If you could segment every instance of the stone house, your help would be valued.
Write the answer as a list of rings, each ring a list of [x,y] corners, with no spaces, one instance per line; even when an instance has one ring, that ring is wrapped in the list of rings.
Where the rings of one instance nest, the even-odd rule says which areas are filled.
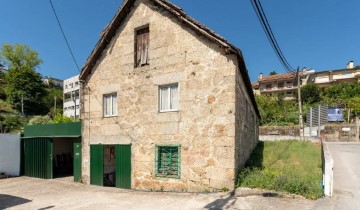
[[[244,61],[240,50],[218,35],[186,14],[181,8],[165,0],[125,0],[111,22],[103,31],[100,39],[84,66],[80,75],[81,84],[82,156],[82,181],[87,184],[110,185],[125,188],[148,190],[161,190],[199,192],[226,189],[234,189],[237,175],[257,143],[258,137],[259,114]]]

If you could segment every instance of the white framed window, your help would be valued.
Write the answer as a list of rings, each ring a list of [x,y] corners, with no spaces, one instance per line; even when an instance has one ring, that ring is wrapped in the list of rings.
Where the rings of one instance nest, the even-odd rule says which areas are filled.
[[[118,116],[117,115],[117,93],[110,93],[112,94],[107,94],[103,95],[103,105],[104,117]]]
[[[159,111],[161,112],[165,112],[178,111],[179,107],[179,95],[178,84],[170,84],[172,85],[159,86]]]

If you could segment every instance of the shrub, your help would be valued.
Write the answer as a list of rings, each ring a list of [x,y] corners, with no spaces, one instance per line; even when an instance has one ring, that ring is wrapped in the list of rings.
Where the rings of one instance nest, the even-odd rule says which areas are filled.
[[[65,123],[72,122],[76,121],[74,119],[60,114],[56,114],[53,120],[53,123],[57,124],[60,123]]]
[[[46,116],[35,116],[31,118],[28,124],[29,125],[44,124],[51,124],[52,122],[51,118],[49,116],[45,115]]]

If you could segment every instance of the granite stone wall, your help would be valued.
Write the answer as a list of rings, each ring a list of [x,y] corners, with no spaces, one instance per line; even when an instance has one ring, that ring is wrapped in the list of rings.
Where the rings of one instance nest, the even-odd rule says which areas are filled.
[[[220,47],[188,28],[167,12],[144,0],[136,1],[135,6],[87,78],[82,88],[82,131],[83,147],[82,180],[89,184],[90,168],[90,144],[132,144],[132,189],[167,190],[200,192],[220,190],[224,188],[233,189],[238,170],[243,164],[258,140],[257,118],[237,68],[237,59],[235,55],[226,55]],[[161,178],[155,176],[155,145],[174,145],[181,145],[181,178]],[[150,33],[149,56],[149,65],[134,68],[134,37],[135,29],[148,25]],[[179,90],[179,111],[160,113],[158,101],[159,86],[177,83]],[[117,93],[118,115],[114,117],[103,117],[103,94]]]

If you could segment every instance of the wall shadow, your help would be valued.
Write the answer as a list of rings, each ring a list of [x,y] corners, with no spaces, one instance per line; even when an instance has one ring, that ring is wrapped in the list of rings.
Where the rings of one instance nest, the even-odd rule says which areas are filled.
[[[0,194],[0,209],[4,209],[12,207],[19,205],[26,204],[24,203],[32,202],[32,201],[27,199],[15,196],[4,194]]]
[[[263,141],[259,141],[255,148],[251,154],[250,157],[245,164],[245,167],[250,168],[256,168],[263,169],[264,166],[263,165],[264,157],[263,159],[264,147],[264,143]]]

